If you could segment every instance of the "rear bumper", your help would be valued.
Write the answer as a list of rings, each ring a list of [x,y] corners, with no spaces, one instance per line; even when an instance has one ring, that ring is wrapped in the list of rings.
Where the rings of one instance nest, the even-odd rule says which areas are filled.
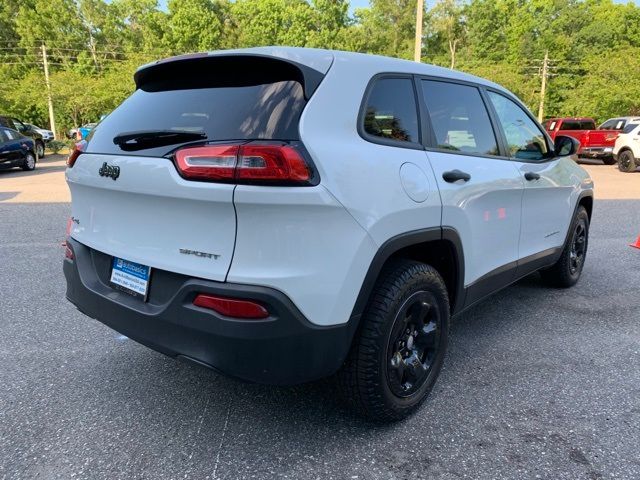
[[[67,283],[67,298],[82,312],[132,339],[157,351],[173,357],[183,357],[214,369],[225,374],[254,382],[279,385],[302,383],[331,375],[342,365],[350,346],[355,320],[339,326],[319,327],[311,324],[283,293],[269,288],[216,282],[193,278],[161,270],[153,270],[148,301],[144,302],[127,294],[111,288],[108,283],[111,258],[70,238],[68,243],[74,253],[75,260],[65,259],[63,268]],[[193,306],[192,302],[197,293],[210,293],[225,296],[257,300],[266,306],[271,314],[265,320],[237,320],[228,318],[209,310]]]
[[[609,158],[613,157],[613,147],[588,147],[580,149],[579,156],[594,158]]]

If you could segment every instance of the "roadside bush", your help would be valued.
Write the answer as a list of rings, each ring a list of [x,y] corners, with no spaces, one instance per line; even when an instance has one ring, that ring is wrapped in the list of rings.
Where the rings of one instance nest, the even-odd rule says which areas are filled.
[[[64,142],[56,140],[55,140],[50,141],[47,146],[50,151],[54,154],[57,154],[68,145]]]

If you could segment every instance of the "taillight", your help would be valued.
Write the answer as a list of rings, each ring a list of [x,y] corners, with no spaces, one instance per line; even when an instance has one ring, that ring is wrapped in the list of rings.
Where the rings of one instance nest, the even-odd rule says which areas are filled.
[[[72,168],[80,155],[86,150],[87,142],[83,140],[75,144],[74,148],[68,157],[66,163],[69,168]]]
[[[213,310],[225,316],[244,319],[261,319],[269,317],[269,313],[265,307],[253,301],[220,297],[208,294],[198,294],[192,303],[196,306]]]
[[[176,164],[183,177],[192,180],[249,184],[310,185],[312,178],[312,172],[301,153],[296,147],[289,145],[257,144],[245,145],[214,145],[182,148],[175,153]]]
[[[236,144],[235,146],[213,146],[191,147],[178,150],[175,155],[178,167],[183,176],[188,179],[197,180],[222,181],[234,179],[239,148]]]

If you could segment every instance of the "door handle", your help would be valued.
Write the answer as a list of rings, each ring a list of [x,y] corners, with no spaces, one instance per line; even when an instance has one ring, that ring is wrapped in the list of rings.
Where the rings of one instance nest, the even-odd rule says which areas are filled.
[[[531,181],[540,179],[540,175],[534,172],[526,172],[524,175],[524,176],[527,181]]]
[[[459,180],[463,180],[465,182],[469,181],[471,177],[468,173],[455,169],[455,170],[444,172],[441,177],[448,183],[453,183]]]

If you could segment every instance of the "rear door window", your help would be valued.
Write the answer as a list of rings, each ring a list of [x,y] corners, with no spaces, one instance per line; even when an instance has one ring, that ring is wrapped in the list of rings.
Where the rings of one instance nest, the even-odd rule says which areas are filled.
[[[594,122],[592,121],[580,121],[580,126],[582,130],[594,130],[596,127]]]
[[[436,141],[436,148],[446,150],[471,154],[488,155],[499,155],[496,137],[492,127],[489,115],[478,88],[471,86],[440,81],[422,80],[421,84],[423,93]]]
[[[408,78],[381,78],[376,80],[369,93],[364,110],[363,127],[365,133],[370,136],[395,142],[404,142],[419,143],[419,134],[417,106],[412,79]]]
[[[97,153],[121,153],[125,151],[114,143],[114,138],[125,133],[148,131],[191,132],[203,135],[203,141],[284,140],[299,140],[298,122],[306,103],[303,86],[300,80],[281,72],[263,72],[258,69],[252,73],[216,71],[213,67],[208,71],[201,72],[197,82],[186,82],[179,78],[164,78],[140,87],[117,108],[93,129],[88,137],[87,151]],[[152,146],[148,148],[137,148],[132,154],[147,156],[162,156],[179,146],[173,144],[166,146]]]

